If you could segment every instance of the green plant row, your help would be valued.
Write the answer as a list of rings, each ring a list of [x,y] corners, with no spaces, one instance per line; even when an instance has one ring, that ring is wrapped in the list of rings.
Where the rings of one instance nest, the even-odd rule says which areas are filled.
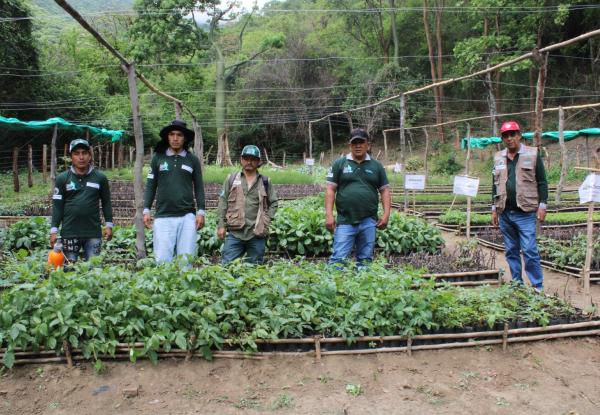
[[[486,324],[491,327],[498,322],[519,319],[545,325],[552,316],[574,314],[573,308],[557,298],[536,295],[529,289],[510,286],[495,288],[485,287],[468,290],[452,287],[434,289],[434,281],[421,279],[414,273],[386,269],[383,263],[375,263],[366,270],[339,269],[319,263],[280,261],[268,266],[253,266],[236,262],[226,268],[204,263],[199,267],[180,268],[174,263],[157,266],[150,260],[144,260],[140,271],[129,271],[122,267],[99,268],[101,260],[97,257],[91,261],[78,264],[71,272],[55,271],[46,279],[33,270],[23,270],[26,280],[33,281],[0,292],[0,348],[7,348],[2,363],[9,368],[14,364],[16,348],[36,351],[41,349],[61,351],[65,339],[86,357],[97,359],[99,355],[114,355],[118,343],[144,343],[143,347],[131,351],[132,362],[142,355],[156,362],[158,350],[168,351],[173,347],[198,350],[209,359],[213,350],[224,348],[228,338],[233,347],[246,351],[257,350],[256,339],[299,338],[318,334],[344,337],[350,342],[358,336],[373,335],[416,334],[428,330]]]
[[[546,214],[545,223],[552,224],[587,223],[587,212],[561,212],[555,213],[551,212]],[[438,219],[440,223],[451,225],[461,225],[466,226],[466,212],[455,210],[449,210],[439,217]],[[486,225],[491,224],[491,214],[471,213],[471,224],[476,225]],[[593,221],[600,221],[600,212],[595,212],[593,216]]]
[[[292,257],[297,255],[313,257],[327,255],[331,252],[333,236],[325,227],[325,218],[323,204],[323,196],[316,196],[283,203],[271,225],[268,249],[272,252],[283,254]],[[437,252],[444,243],[440,231],[423,220],[393,211],[387,229],[377,232],[376,246],[383,254],[406,254],[412,252]],[[49,225],[43,217],[18,222],[0,234],[3,238],[2,249],[13,251],[23,248],[29,250],[48,247],[48,239]],[[135,227],[115,227],[113,240],[104,244],[103,250],[107,256],[135,259]],[[217,217],[215,211],[208,211],[206,219],[206,226],[198,232],[199,255],[217,255],[220,251],[223,242],[216,237]],[[151,248],[151,232],[146,232],[146,247]]]
[[[583,233],[576,235],[569,241],[557,241],[553,239],[542,236],[538,237],[538,248],[543,259],[550,261],[559,266],[569,266],[581,268],[584,266],[587,246],[587,235]],[[596,235],[594,239],[593,246],[591,268],[593,270],[600,270],[600,235]]]

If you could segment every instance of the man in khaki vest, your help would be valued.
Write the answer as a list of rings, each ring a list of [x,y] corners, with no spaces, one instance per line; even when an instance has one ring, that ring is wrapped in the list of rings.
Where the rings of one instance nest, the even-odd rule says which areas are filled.
[[[265,251],[269,225],[277,210],[277,195],[269,178],[261,175],[257,170],[260,162],[260,151],[256,145],[247,145],[242,150],[240,163],[243,171],[233,173],[226,178],[219,198],[218,209],[219,220],[217,232],[218,239],[225,239],[222,257],[222,261],[224,265],[245,255],[248,263],[262,263]]]
[[[525,268],[532,286],[538,291],[543,290],[543,277],[537,245],[536,236],[536,220],[544,221],[546,213],[546,203],[548,195],[548,189],[543,162],[537,148],[525,146],[521,141],[521,129],[516,121],[507,121],[502,124],[500,131],[505,149],[495,153],[494,158],[492,198],[492,222],[494,226],[500,226],[504,241],[506,259],[509,265],[513,281],[523,284],[521,252],[525,262]]]

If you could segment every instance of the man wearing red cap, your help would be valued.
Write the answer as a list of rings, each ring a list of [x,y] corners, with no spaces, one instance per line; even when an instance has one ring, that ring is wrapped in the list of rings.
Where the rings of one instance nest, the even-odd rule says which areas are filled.
[[[537,148],[526,146],[521,143],[521,129],[516,121],[507,121],[502,124],[500,131],[505,149],[496,153],[494,159],[492,195],[493,199],[492,212],[492,222],[494,226],[499,226],[503,236],[505,248],[505,256],[510,268],[513,281],[523,284],[522,274],[521,251],[525,261],[525,268],[532,286],[538,291],[543,290],[543,278],[536,238],[536,219],[541,221],[545,219],[548,189],[543,162]]]

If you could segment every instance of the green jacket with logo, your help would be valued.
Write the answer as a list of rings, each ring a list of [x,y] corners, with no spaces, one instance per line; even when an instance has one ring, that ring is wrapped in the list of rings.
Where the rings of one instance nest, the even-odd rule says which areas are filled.
[[[100,217],[99,213],[100,209],[99,202],[101,201],[103,214],[105,221],[112,226],[112,208],[109,184],[105,175],[92,167],[86,175],[80,176],[72,168],[58,175],[55,181],[55,186],[53,194],[53,204],[51,225],[52,231],[56,231],[60,226],[60,233],[62,238],[79,238],[83,239],[96,238],[102,238]]]
[[[368,155],[362,163],[358,163],[352,159],[351,153],[334,162],[327,175],[327,183],[336,187],[336,195],[335,202],[338,224],[356,224],[366,218],[371,217],[377,220],[380,191],[389,185],[387,175],[383,166],[379,161],[373,159]]]

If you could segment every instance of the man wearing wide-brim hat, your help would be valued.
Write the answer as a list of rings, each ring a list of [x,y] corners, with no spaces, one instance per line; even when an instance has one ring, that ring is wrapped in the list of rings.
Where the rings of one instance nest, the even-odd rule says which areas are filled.
[[[70,141],[69,152],[72,163],[70,168],[56,177],[53,195],[53,204],[50,237],[50,243],[53,247],[58,238],[59,227],[66,258],[70,261],[76,261],[82,253],[85,260],[100,254],[101,248],[102,231],[99,210],[99,202],[101,202],[103,214],[106,223],[105,234],[106,240],[110,240],[112,236],[112,222],[113,218],[110,192],[108,179],[103,173],[94,168],[92,161],[91,146],[87,140],[81,138]]]
[[[153,245],[156,262],[170,262],[175,255],[190,255],[195,256],[197,252],[197,231],[204,226],[205,206],[205,199],[201,168],[199,159],[188,151],[189,146],[194,138],[194,132],[188,129],[185,122],[178,120],[174,120],[160,131],[161,140],[155,148],[155,154],[152,159],[146,185],[144,201],[144,223],[147,228],[153,227]],[[154,222],[151,217],[150,210],[155,199],[156,201]]]

